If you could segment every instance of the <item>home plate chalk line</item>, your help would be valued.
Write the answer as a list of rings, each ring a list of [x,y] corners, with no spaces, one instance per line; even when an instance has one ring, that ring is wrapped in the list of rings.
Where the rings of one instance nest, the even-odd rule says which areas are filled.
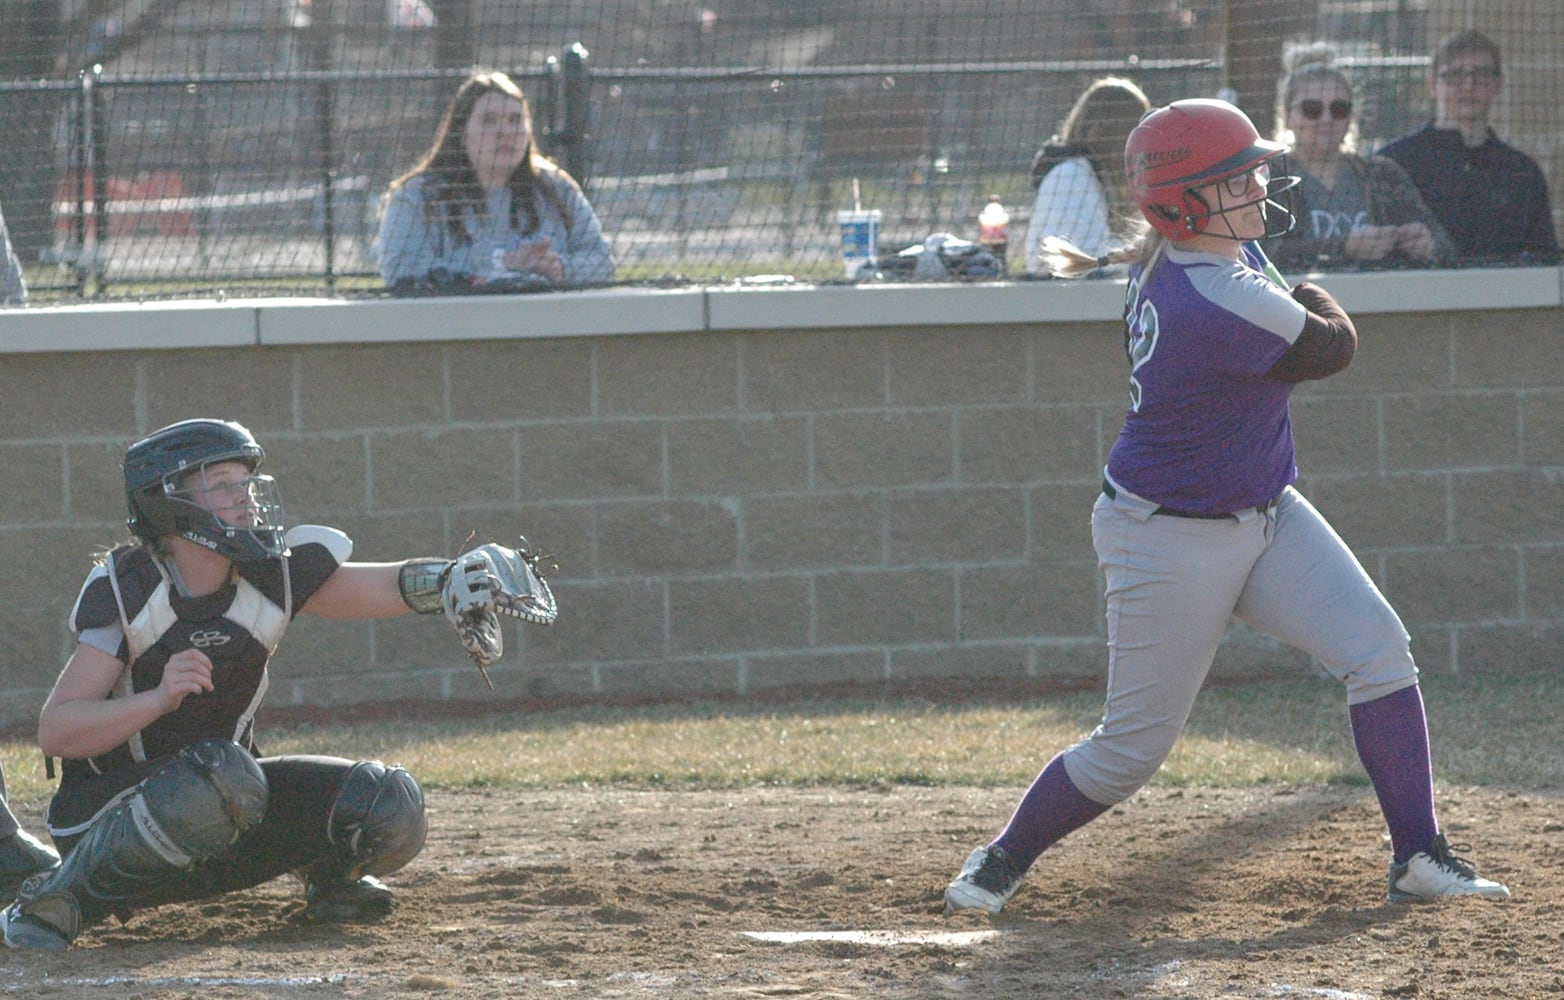
[[[746,937],[767,943],[794,944],[820,942],[843,943],[884,947],[904,945],[928,945],[958,948],[967,947],[998,937],[1002,931],[991,929],[974,931],[952,932],[873,930],[801,931],[750,931],[740,932]]]
[[[342,985],[366,978],[344,973],[326,975],[270,977],[213,975],[209,976],[158,976],[148,977],[126,976],[51,978],[50,982],[55,986],[128,986],[160,988],[165,987],[207,987],[214,986],[295,987],[317,985]],[[6,976],[14,980],[20,976]]]

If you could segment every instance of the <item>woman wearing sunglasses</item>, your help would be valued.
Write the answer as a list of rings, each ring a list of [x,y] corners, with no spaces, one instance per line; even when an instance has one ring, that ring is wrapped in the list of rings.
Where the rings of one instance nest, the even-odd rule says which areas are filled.
[[[1334,64],[1334,52],[1326,45],[1292,47],[1283,57],[1288,70],[1278,88],[1276,139],[1293,147],[1288,164],[1301,179],[1293,198],[1297,224],[1292,232],[1267,244],[1271,256],[1281,268],[1294,271],[1373,267],[1416,267],[1448,262],[1454,253],[1453,244],[1402,169],[1387,158],[1357,154],[1353,88],[1347,75]]]

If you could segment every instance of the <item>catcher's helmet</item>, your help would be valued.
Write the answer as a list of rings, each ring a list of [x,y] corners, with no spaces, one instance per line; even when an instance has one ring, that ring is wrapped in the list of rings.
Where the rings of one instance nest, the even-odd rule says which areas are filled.
[[[1152,227],[1170,240],[1184,240],[1206,231],[1212,217],[1249,203],[1214,208],[1196,193],[1197,188],[1244,175],[1287,153],[1286,145],[1261,138],[1248,116],[1240,109],[1222,100],[1188,98],[1149,112],[1129,135],[1125,149],[1125,163],[1131,195]],[[1298,182],[1295,177],[1277,177],[1268,188],[1263,209],[1276,209],[1284,215],[1281,228],[1274,229],[1270,212],[1266,211],[1267,237],[1280,235],[1291,229],[1294,219],[1290,208],[1270,200],[1273,195],[1288,191]]]
[[[149,541],[165,534],[177,534],[238,562],[275,558],[285,552],[282,510],[272,477],[255,475],[265,452],[246,428],[235,422],[207,419],[192,419],[169,425],[132,444],[126,452],[124,467],[128,512],[127,525],[134,536]],[[210,465],[225,462],[242,462],[252,473],[243,488],[247,524],[227,524],[211,509],[196,501],[195,495],[205,487],[205,469]]]

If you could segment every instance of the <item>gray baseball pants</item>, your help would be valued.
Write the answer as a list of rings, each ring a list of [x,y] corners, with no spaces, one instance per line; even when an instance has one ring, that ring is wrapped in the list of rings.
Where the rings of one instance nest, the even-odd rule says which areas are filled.
[[[1105,712],[1094,732],[1065,751],[1063,762],[1070,780],[1090,799],[1110,806],[1129,797],[1156,773],[1182,731],[1232,617],[1310,654],[1345,685],[1349,705],[1373,700],[1418,683],[1405,626],[1343,540],[1304,497],[1289,486],[1269,511],[1249,509],[1221,519],[1195,519],[1153,513],[1156,505],[1124,490],[1099,497],[1092,512],[1093,540],[1105,578],[1109,666]]]

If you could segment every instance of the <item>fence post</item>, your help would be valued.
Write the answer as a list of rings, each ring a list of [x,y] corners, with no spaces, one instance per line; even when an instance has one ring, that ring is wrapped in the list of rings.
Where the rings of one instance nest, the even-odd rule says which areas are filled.
[[[101,155],[101,142],[104,128],[102,100],[99,94],[102,66],[95,64],[78,72],[79,91],[75,102],[79,110],[76,125],[77,140],[73,158],[75,170],[75,233],[77,246],[73,265],[78,296],[86,297],[90,279],[96,279],[94,294],[101,295],[104,289],[102,251],[108,239],[107,184]],[[90,232],[92,244],[90,254],[88,249],[89,227],[87,205],[89,198],[92,202]]]
[[[328,293],[335,291],[335,220],[334,187],[336,175],[334,137],[334,108],[335,84],[330,78],[333,27],[335,20],[330,0],[318,0],[313,21],[313,33],[309,46],[312,68],[321,74],[316,86],[314,113],[320,151],[319,171],[322,194],[322,216],[324,263],[324,280]]]
[[[562,129],[560,108],[561,96],[561,65],[557,56],[547,57],[541,80],[541,87],[534,103],[534,127],[544,139],[544,151],[552,155],[558,143],[558,137]]]
[[[590,79],[587,67],[588,50],[578,41],[564,50],[562,61],[562,111],[563,125],[558,140],[564,149],[565,169],[585,190],[587,183],[588,158],[587,153]]]
[[[74,137],[70,151],[70,171],[75,180],[73,226],[73,234],[75,242],[74,254],[70,262],[74,276],[78,297],[85,294],[85,274],[82,256],[85,252],[86,238],[88,224],[86,202],[89,181],[86,151],[90,131],[87,124],[87,94],[91,85],[85,69],[78,72],[78,90],[71,100]]]
[[[94,178],[94,223],[95,235],[93,252],[89,262],[94,280],[94,297],[102,297],[106,292],[106,273],[108,241],[110,237],[108,175],[104,154],[107,110],[101,84],[103,69],[102,64],[93,64],[90,73],[91,81],[89,111],[91,134],[90,153]]]

